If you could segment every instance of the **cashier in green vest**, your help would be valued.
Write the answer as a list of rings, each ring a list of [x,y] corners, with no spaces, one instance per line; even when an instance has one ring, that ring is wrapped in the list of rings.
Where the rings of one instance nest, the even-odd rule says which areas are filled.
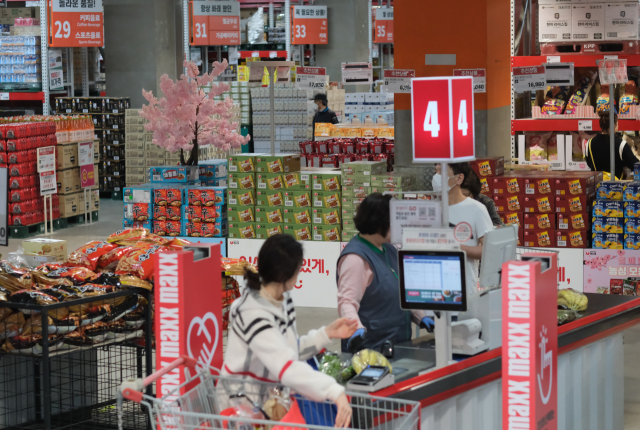
[[[358,330],[350,339],[342,341],[342,352],[354,352],[366,348],[379,351],[387,339],[394,344],[411,339],[411,320],[429,331],[433,331],[434,321],[430,318],[425,316],[424,311],[405,311],[400,308],[397,249],[390,242],[390,211],[389,206],[390,196],[375,193],[368,196],[360,205],[354,218],[354,222],[359,234],[351,239],[340,255],[337,271],[338,295],[338,309],[340,316],[356,320],[358,324]]]

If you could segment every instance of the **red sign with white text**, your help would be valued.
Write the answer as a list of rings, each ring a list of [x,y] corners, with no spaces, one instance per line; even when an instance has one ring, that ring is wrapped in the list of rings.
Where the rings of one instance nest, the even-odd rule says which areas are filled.
[[[527,254],[522,255],[523,261],[511,261],[503,264],[502,341],[502,429],[535,429],[556,430],[558,421],[557,400],[557,361],[558,351],[557,310],[554,304],[557,300],[557,253],[535,253],[528,256],[549,259],[550,266],[543,270],[540,261],[526,261]]]
[[[297,67],[296,70],[296,74],[305,75],[322,75],[322,76],[326,75],[326,68],[320,67]]]
[[[197,46],[240,45],[240,9],[239,2],[235,1],[192,1],[190,4],[191,11],[190,16],[191,23],[190,28],[190,44]]]
[[[471,77],[439,77],[435,78],[416,78],[411,81],[412,109],[413,161],[417,163],[452,162],[470,161],[475,159],[475,147],[473,82]]]
[[[328,44],[328,19],[326,6],[292,6],[292,13],[291,45],[312,44]]]
[[[196,360],[199,366],[220,369],[223,363],[222,332],[222,304],[220,276],[209,276],[213,273],[219,274],[221,270],[220,244],[191,244],[182,251],[171,251],[154,254],[155,274],[155,325],[156,347],[156,369],[162,369],[181,356],[188,356]],[[160,397],[171,392],[184,382],[184,372],[181,368],[170,372],[157,381],[156,392]],[[197,254],[186,249],[202,249],[204,256],[195,260]],[[176,391],[175,395],[183,394]]]
[[[49,3],[50,7],[49,36],[49,46],[54,47],[100,47],[104,46],[104,21],[102,0],[71,1],[65,0],[51,0]]]
[[[374,10],[373,43],[394,43],[393,32],[394,25],[393,16],[393,8],[378,8]]]

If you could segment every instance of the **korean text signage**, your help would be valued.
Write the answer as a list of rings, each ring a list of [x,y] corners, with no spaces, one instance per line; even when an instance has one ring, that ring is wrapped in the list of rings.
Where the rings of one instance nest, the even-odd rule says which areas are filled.
[[[194,253],[190,251],[162,252],[153,255],[155,268],[155,322],[156,344],[156,369],[162,369],[181,356],[188,356],[198,361],[198,366],[221,368],[223,360],[222,343],[222,304],[220,278],[206,275],[213,272],[220,273],[220,245],[194,244],[190,248],[202,248],[209,256],[194,262]],[[158,380],[156,390],[159,396],[169,394],[185,381],[183,371],[176,369]]]
[[[39,174],[40,184],[40,195],[42,196],[57,193],[56,170],[56,146],[49,146],[47,147],[42,147],[37,149],[37,170]]]
[[[393,29],[394,25],[393,16],[393,8],[379,8],[375,10],[374,16],[375,16],[373,40],[374,43],[394,43],[393,34]]]
[[[93,162],[94,158],[94,144],[93,140],[88,142],[82,142],[78,144],[81,185],[82,188],[91,187],[95,185],[95,178]]]
[[[197,45],[210,46],[221,45],[240,45],[240,9],[239,2],[235,1],[193,1],[191,4],[191,14],[190,45]]]
[[[525,67],[513,68],[513,89],[517,92],[535,91],[544,89],[546,83],[544,66],[533,66],[531,67]]]
[[[384,70],[384,88],[386,93],[411,93],[411,79],[415,77],[415,70],[403,69],[392,69],[390,70]]]
[[[416,78],[412,80],[411,96],[412,104],[413,161],[417,163],[450,162],[470,161],[475,159],[474,111],[473,82],[471,77],[434,77],[432,78]]]
[[[342,81],[343,85],[356,84],[373,84],[373,76],[372,63],[362,62],[354,62],[350,63],[341,63],[342,75]]]
[[[295,88],[299,90],[311,90],[316,89],[321,90],[325,89],[326,83],[326,68],[310,67],[298,67],[296,70],[296,79]]]
[[[473,78],[473,93],[486,93],[486,69],[455,69],[453,75],[459,77],[469,76]]]
[[[100,47],[104,46],[104,30],[103,9],[102,0],[49,0],[51,14],[51,18],[49,24],[49,46],[54,47]]]
[[[548,306],[557,300],[556,280],[557,276],[557,255],[536,253],[528,255],[551,258],[551,266],[543,272],[540,262],[528,261],[514,261],[503,263],[503,279],[502,332],[502,429],[534,429],[557,430],[557,358],[558,354],[556,306]]]
[[[291,44],[295,45],[306,44],[328,44],[328,19],[326,6],[293,6],[292,17],[291,40]]]
[[[441,204],[439,201],[422,200],[402,200],[392,199],[390,202],[390,210],[391,218],[390,222],[391,238],[391,243],[396,244],[403,244],[403,232],[405,228],[432,228],[441,226],[441,214],[440,210]]]

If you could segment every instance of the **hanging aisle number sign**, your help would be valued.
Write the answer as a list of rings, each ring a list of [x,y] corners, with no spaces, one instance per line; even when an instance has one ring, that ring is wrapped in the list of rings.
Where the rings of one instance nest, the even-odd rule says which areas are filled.
[[[381,8],[374,9],[374,15],[375,19],[373,31],[374,31],[373,38],[373,43],[394,43],[393,34],[394,23],[393,18],[393,8]]]
[[[405,70],[397,69],[393,69],[391,70],[384,70],[384,90],[388,93],[411,93],[411,79],[415,77],[415,70],[403,69]]]
[[[296,77],[295,88],[298,90],[314,90],[312,89],[324,90],[326,86],[326,68],[308,67],[298,67],[296,70]]]
[[[460,77],[469,76],[473,78],[473,85],[474,93],[486,93],[486,69],[455,69],[453,76]]]
[[[102,0],[52,0],[48,2],[50,6],[49,37],[49,46],[54,47],[100,47],[104,46],[104,18]]]
[[[475,159],[474,107],[473,82],[472,77],[435,77],[431,78],[416,78],[412,80],[411,98],[412,102],[413,163],[456,162],[470,161]]]
[[[540,90],[544,89],[546,85],[545,74],[545,70],[544,66],[534,66],[530,67],[525,67],[513,68],[513,90],[516,92],[523,92]]]
[[[292,17],[291,40],[291,45],[318,44],[328,44],[328,19],[326,6],[293,6]]]
[[[240,45],[240,9],[239,2],[235,1],[194,1],[190,3],[191,13],[190,40],[190,45],[199,46]]]

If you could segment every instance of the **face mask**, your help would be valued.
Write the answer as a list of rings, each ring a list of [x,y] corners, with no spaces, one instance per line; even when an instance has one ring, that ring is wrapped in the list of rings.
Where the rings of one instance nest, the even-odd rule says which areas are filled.
[[[447,188],[446,189],[447,194],[453,187],[457,185],[458,184],[450,185],[449,184],[450,180],[456,178],[454,177],[449,177],[446,186],[443,188]]]

